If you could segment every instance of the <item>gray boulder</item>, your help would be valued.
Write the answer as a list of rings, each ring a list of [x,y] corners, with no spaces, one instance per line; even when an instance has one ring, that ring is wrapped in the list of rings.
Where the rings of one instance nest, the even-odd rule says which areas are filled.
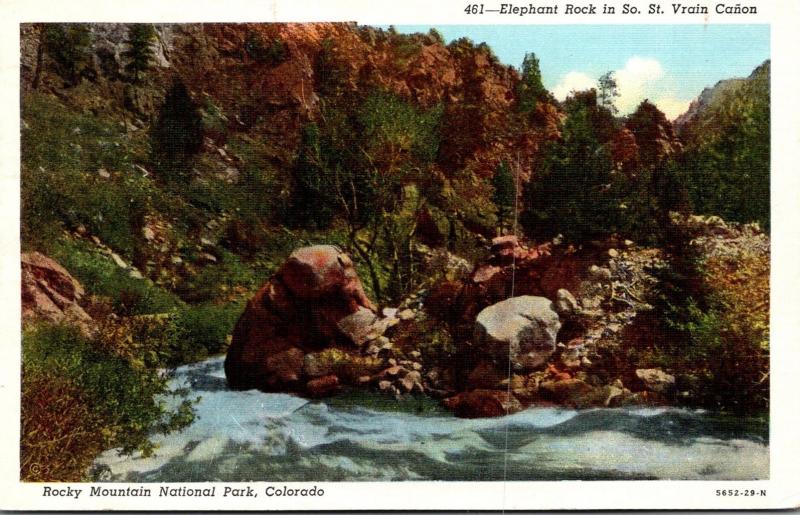
[[[533,296],[521,296],[508,299],[488,307],[481,311],[476,320],[474,341],[479,350],[496,360],[505,361],[510,357],[512,366],[515,371],[530,371],[542,366],[556,349],[556,337],[561,324],[552,302],[546,298]]]

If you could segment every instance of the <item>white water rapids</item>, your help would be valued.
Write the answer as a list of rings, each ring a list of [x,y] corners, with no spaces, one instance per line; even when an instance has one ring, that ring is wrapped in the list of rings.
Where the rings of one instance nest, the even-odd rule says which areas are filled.
[[[179,432],[153,437],[158,446],[153,456],[119,456],[115,449],[104,452],[96,461],[94,469],[97,480],[143,482],[234,481],[449,480],[502,480],[505,442],[508,429],[507,480],[606,479],[766,479],[769,473],[767,423],[704,412],[673,408],[575,410],[555,408],[532,408],[507,417],[484,419],[457,419],[427,399],[409,400],[393,411],[391,401],[365,394],[314,402],[284,394],[226,390],[222,356],[177,369],[173,383],[190,387],[191,397],[200,396],[194,424]]]

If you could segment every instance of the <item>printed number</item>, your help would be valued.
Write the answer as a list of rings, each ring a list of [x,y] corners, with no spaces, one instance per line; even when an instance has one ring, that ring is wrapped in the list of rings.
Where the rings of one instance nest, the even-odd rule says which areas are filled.
[[[722,489],[718,489],[716,492],[716,496],[729,496],[733,497],[744,496],[748,497],[759,496],[766,496],[767,492],[765,489],[757,490],[750,489],[752,490]]]
[[[479,14],[483,14],[483,4],[468,4],[464,11],[467,14],[472,15]]]

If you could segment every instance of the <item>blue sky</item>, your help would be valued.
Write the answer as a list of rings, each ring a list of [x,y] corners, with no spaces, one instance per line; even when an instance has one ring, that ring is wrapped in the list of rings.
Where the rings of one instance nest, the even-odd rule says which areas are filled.
[[[526,52],[535,52],[539,59],[545,86],[561,99],[573,89],[584,89],[591,86],[598,77],[607,71],[614,70],[617,76],[621,97],[616,102],[621,114],[629,114],[644,97],[654,101],[671,119],[683,112],[691,101],[705,88],[723,79],[745,76],[770,56],[769,25],[654,25],[522,25],[480,26],[435,25],[447,42],[465,36],[478,43],[486,41],[503,63],[519,67]],[[427,32],[432,25],[418,26],[395,26],[399,32]]]

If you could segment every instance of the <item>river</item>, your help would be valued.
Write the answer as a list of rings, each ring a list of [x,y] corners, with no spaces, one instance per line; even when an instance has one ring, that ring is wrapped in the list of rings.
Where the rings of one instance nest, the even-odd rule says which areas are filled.
[[[321,401],[311,401],[290,395],[226,389],[222,356],[178,368],[172,383],[189,387],[193,396],[201,396],[194,423],[182,431],[153,437],[158,446],[153,456],[119,456],[115,449],[102,453],[93,466],[96,480],[138,482],[248,481],[341,481],[442,480],[671,479],[767,479],[769,472],[767,421],[675,408],[589,409],[532,408],[506,417],[473,420],[455,418],[431,399],[410,399],[399,404],[376,394],[351,394]]]

